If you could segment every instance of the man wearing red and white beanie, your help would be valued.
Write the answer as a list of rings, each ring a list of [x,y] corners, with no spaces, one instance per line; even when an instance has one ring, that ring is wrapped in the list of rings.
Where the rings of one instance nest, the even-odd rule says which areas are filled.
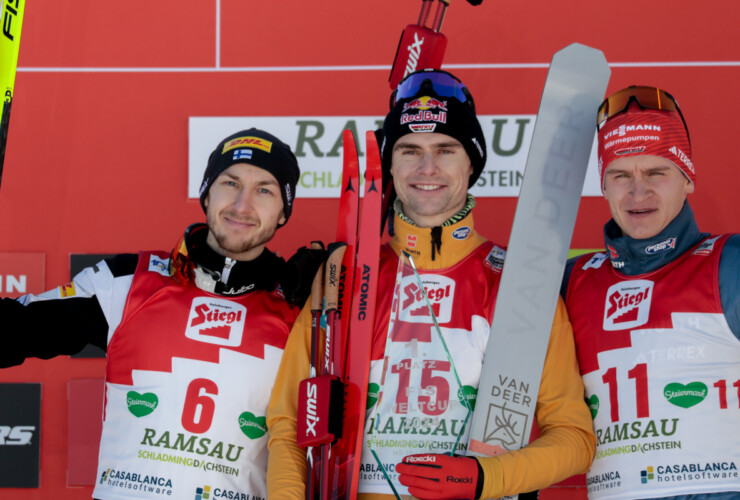
[[[598,441],[595,459],[587,475],[589,498],[630,499],[643,498],[740,499],[740,325],[740,234],[709,235],[700,231],[686,197],[695,190],[696,176],[688,130],[679,107],[669,93],[653,87],[628,87],[607,98],[598,111],[598,157],[602,188],[613,218],[604,226],[605,252],[581,256],[568,262],[562,290],[574,330],[578,358]]]

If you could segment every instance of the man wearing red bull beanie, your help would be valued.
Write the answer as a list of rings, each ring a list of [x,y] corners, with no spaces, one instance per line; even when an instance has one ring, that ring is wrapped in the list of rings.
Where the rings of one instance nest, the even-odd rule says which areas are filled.
[[[740,266],[740,234],[711,235],[700,231],[686,197],[695,190],[696,174],[688,131],[681,112],[671,94],[653,87],[628,87],[607,98],[598,111],[598,157],[602,188],[613,218],[603,227],[606,251],[582,256],[568,262],[562,290],[574,330],[579,363],[598,441],[595,459],[587,475],[589,499],[632,499],[656,498],[729,500],[740,498]]]
[[[571,328],[562,302],[557,309],[535,413],[542,432],[527,448],[491,458],[479,459],[452,454],[463,453],[469,437],[468,409],[459,393],[474,394],[478,384],[506,250],[474,231],[475,199],[467,192],[483,170],[486,158],[485,142],[469,90],[455,77],[443,71],[429,70],[410,74],[396,90],[379,139],[385,181],[394,188],[397,198],[392,205],[392,240],[382,248],[369,380],[372,394],[382,392],[382,398],[369,398],[363,441],[376,444],[363,447],[360,467],[359,499],[391,499],[395,488],[404,498],[494,498],[542,488],[587,469],[593,456],[595,439],[577,368]],[[271,500],[305,498],[306,452],[296,445],[298,383],[309,376],[310,315],[305,307],[289,338],[268,413],[267,424],[271,434],[268,473],[268,496]],[[395,294],[401,251],[412,256],[427,295],[432,298],[433,319],[412,273],[404,275]],[[390,327],[392,303],[398,303],[398,312]],[[434,330],[435,320],[446,343],[445,347]]]

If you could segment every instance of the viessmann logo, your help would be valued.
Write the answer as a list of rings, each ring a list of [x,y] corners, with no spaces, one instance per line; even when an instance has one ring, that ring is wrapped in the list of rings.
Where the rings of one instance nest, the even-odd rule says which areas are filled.
[[[192,303],[185,334],[187,338],[202,342],[233,347],[241,345],[247,310],[243,305],[226,300],[208,297],[196,297]]]
[[[646,324],[649,319],[650,306],[652,299],[654,282],[647,280],[632,280],[618,283],[610,287],[607,292],[606,297],[603,324],[603,330],[612,331],[630,329]]]

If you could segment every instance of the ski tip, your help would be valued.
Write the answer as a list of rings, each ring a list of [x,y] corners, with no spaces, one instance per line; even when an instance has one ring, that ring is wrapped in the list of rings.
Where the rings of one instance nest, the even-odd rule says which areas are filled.
[[[589,64],[608,66],[606,58],[604,54],[601,50],[579,43],[573,43],[555,53],[553,57],[553,63],[558,58],[564,57],[573,58],[577,58],[581,60],[588,60]]]

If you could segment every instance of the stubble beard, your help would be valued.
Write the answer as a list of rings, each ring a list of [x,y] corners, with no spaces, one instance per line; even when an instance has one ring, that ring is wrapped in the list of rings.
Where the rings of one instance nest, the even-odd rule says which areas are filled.
[[[266,244],[272,239],[277,229],[276,225],[273,225],[270,230],[265,230],[266,226],[257,224],[264,230],[260,232],[256,229],[248,235],[241,237],[219,229],[213,220],[208,219],[208,228],[222,252],[228,255],[239,255]]]

